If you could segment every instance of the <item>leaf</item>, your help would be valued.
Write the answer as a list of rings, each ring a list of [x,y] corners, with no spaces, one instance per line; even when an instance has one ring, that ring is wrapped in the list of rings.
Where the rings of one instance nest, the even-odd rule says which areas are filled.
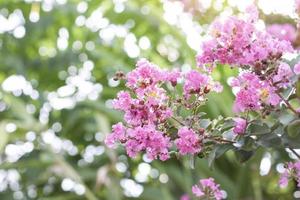
[[[225,131],[233,127],[234,127],[234,122],[231,118],[230,120],[226,120],[223,124],[221,130],[221,131]]]
[[[220,145],[216,145],[212,151],[210,153],[208,157],[208,163],[209,167],[212,167],[213,163],[215,160],[216,159],[220,157],[229,150],[232,149],[236,148],[230,144],[218,144]]]
[[[243,140],[242,144],[241,149],[248,151],[250,151],[256,149],[255,140],[253,138],[249,137],[245,137],[241,139],[243,139]]]
[[[296,95],[299,99],[300,97],[300,79],[298,79],[298,81],[296,83]]]
[[[201,119],[199,123],[200,127],[205,129],[209,127],[211,123],[211,120],[207,119]]]
[[[7,143],[9,139],[9,134],[5,131],[5,127],[6,123],[5,122],[1,122],[0,125],[0,139],[1,137],[0,142],[0,153],[2,153],[2,152],[5,147],[5,146]]]
[[[189,162],[191,169],[195,169],[195,162],[196,156],[194,155],[190,155],[189,158]]]
[[[272,130],[268,127],[268,125],[259,121],[256,121],[252,122],[252,123],[248,125],[247,130],[249,133],[250,131],[250,135],[259,135],[268,133]]]
[[[241,163],[243,163],[249,160],[254,154],[254,152],[252,151],[238,150],[239,151],[235,151],[235,153],[237,160]]]
[[[291,138],[295,138],[299,136],[300,134],[300,120],[298,120],[300,119],[296,120],[290,123],[287,127],[287,133]]]
[[[280,148],[282,144],[281,138],[276,134],[274,133],[267,133],[269,134],[265,134],[261,137],[259,139],[257,143],[258,144],[264,147],[269,148],[271,147],[276,148]]]
[[[283,143],[285,147],[295,148],[297,148],[295,149],[300,148],[300,134],[296,135],[298,136],[292,134],[292,136],[288,134],[287,129],[287,128],[284,130],[285,132],[281,137]]]

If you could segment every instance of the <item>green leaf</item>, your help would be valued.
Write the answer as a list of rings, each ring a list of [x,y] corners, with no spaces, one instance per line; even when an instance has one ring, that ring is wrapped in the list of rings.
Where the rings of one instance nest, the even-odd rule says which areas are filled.
[[[190,155],[189,158],[189,162],[191,169],[195,169],[195,162],[196,156],[194,155]]]
[[[229,150],[236,148],[230,144],[219,144],[217,145],[216,145],[210,153],[208,157],[208,161],[209,167],[212,167],[214,161],[225,153]]]
[[[269,134],[265,134],[261,137],[259,139],[257,143],[258,144],[264,147],[269,148],[271,147],[276,148],[280,148],[282,144],[281,138],[276,134],[274,133],[267,133]]]
[[[300,97],[300,79],[298,79],[298,81],[296,83],[296,94],[299,99]]]
[[[8,134],[5,130],[5,126],[6,124],[5,122],[1,122],[0,125],[0,139],[1,137],[0,142],[0,153],[2,153],[4,148],[7,143],[9,139],[9,135]]]
[[[235,151],[235,153],[237,160],[241,163],[243,163],[249,160],[254,154],[254,152],[252,151],[238,150],[239,151]]]
[[[247,129],[251,136],[252,135],[260,135],[265,134],[270,132],[271,130],[268,126],[268,125],[257,120],[258,121],[255,121],[248,125]]]
[[[288,135],[292,138],[294,138],[299,137],[300,133],[300,120],[299,119],[292,122],[288,125],[286,130],[287,130]]]
[[[209,119],[201,119],[199,123],[199,125],[200,127],[205,129],[209,127],[211,123],[211,120]]]

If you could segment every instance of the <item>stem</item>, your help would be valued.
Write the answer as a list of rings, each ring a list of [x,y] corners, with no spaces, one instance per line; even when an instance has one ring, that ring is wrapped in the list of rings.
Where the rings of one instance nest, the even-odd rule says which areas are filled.
[[[289,149],[299,160],[300,158],[300,156],[294,149],[290,148]]]
[[[187,126],[185,124],[176,118],[172,116],[171,118],[175,120],[177,122],[183,126]]]
[[[228,140],[221,138],[220,137],[208,136],[207,139],[209,139],[219,142],[234,143],[236,142],[229,140]]]
[[[277,94],[282,100],[283,100],[287,107],[288,108],[294,113],[294,114],[299,115],[299,114],[291,105],[278,91]]]

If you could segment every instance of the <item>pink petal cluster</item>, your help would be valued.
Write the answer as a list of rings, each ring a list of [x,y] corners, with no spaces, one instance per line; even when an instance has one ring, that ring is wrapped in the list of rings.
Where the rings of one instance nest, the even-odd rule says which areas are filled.
[[[211,29],[211,38],[202,44],[202,52],[198,53],[197,60],[198,66],[206,68],[208,66],[210,68],[214,67],[216,63],[227,64],[241,66],[249,66],[254,67],[261,64],[263,61],[277,59],[281,57],[282,53],[292,51],[293,48],[289,42],[275,38],[266,32],[261,31],[256,29],[255,25],[257,17],[257,11],[252,7],[248,11],[248,17],[246,20],[240,19],[234,16],[228,18],[222,23],[219,19],[213,23]]]
[[[137,68],[127,74],[127,79],[126,77],[127,82],[126,86],[132,89],[136,92],[138,96],[144,96],[147,89],[155,87],[158,83],[168,81],[172,83],[172,85],[176,85],[177,84],[177,80],[180,76],[181,75],[179,71],[178,70],[170,71],[166,71],[159,69],[159,67],[150,62],[145,59],[142,59],[137,62],[136,66]]]
[[[189,127],[183,127],[178,130],[178,134],[179,138],[175,140],[175,143],[181,155],[191,154],[195,154],[200,152],[202,148],[201,144],[202,144],[200,136],[196,134],[193,130],[188,128]]]
[[[112,133],[107,136],[105,140],[105,143],[108,147],[113,148],[117,142],[124,142],[126,141],[126,137],[125,132],[126,134],[126,129],[121,122],[118,123],[112,126]]]
[[[247,121],[245,119],[241,118],[235,118],[233,119],[235,123],[233,124],[235,125],[233,131],[236,134],[240,135],[245,133],[247,125]]]
[[[283,40],[288,41],[292,43],[296,38],[296,31],[295,27],[290,24],[271,24],[273,25],[269,25],[266,29],[267,32],[276,38],[280,39],[278,40]]]
[[[294,72],[297,76],[298,75],[300,74],[300,62],[298,62],[294,67]]]
[[[295,8],[296,13],[298,13],[299,15],[300,11],[300,0],[295,0],[295,6],[296,10]]]
[[[108,147],[113,147],[117,142],[124,143],[126,148],[127,154],[131,157],[135,157],[140,151],[145,151],[149,159],[156,159],[158,158],[163,161],[169,159],[169,151],[168,149],[171,145],[170,138],[166,136],[161,132],[156,130],[154,125],[147,125],[142,127],[140,126],[133,128],[125,128],[122,123],[118,123],[112,127],[114,131],[106,138],[105,142]]]
[[[295,163],[289,162],[286,165],[285,170],[281,175],[279,181],[279,186],[282,187],[286,187],[288,185],[289,179],[293,179],[297,182],[297,186],[300,187],[300,161],[296,161]]]
[[[277,69],[276,73],[273,77],[273,83],[279,87],[281,87],[285,88],[290,84],[291,78],[293,75],[293,73],[289,65],[285,63],[280,63]]]
[[[146,60],[143,59],[137,62],[137,68],[129,73],[128,72],[126,86],[130,88],[135,94],[136,98],[132,97],[132,95],[128,92],[122,91],[118,93],[117,98],[113,102],[114,108],[125,112],[124,118],[127,123],[136,126],[147,124],[158,124],[163,122],[172,115],[172,110],[167,106],[168,101],[168,97],[165,90],[161,87],[160,87],[159,83],[164,82],[170,82],[175,86],[180,75],[178,71],[165,72]]]
[[[214,82],[211,77],[206,74],[201,73],[195,70],[190,70],[185,76],[185,82],[183,88],[184,92],[184,96],[188,99],[192,94],[195,94],[202,95],[209,92],[211,90],[217,92],[221,92],[223,88],[222,87],[218,82]]]
[[[190,198],[188,194],[183,194],[180,198],[180,200],[190,200]]]
[[[258,76],[253,73],[249,72],[244,72],[237,77],[232,80],[231,85],[237,92],[235,101],[234,106],[234,112],[243,112],[249,110],[257,110],[261,109],[262,105],[269,105],[274,106],[278,105],[280,101],[280,97],[276,93],[276,91],[274,87],[270,85],[268,81],[261,80]]]
[[[208,199],[213,199],[218,200],[225,199],[223,192],[220,189],[220,185],[215,183],[214,179],[212,178],[208,178],[206,179],[202,179],[200,180],[198,185],[194,185],[192,188],[192,192],[198,197],[205,197]]]
[[[135,157],[139,152],[144,151],[146,152],[148,158],[151,159],[156,159],[159,157],[160,160],[164,161],[168,159],[169,159],[169,149],[171,145],[170,140],[170,138],[166,136],[161,132],[156,130],[154,125],[147,125],[142,127],[140,126],[133,128],[129,128],[127,131],[127,141],[125,144],[126,149],[127,153],[130,157]]]

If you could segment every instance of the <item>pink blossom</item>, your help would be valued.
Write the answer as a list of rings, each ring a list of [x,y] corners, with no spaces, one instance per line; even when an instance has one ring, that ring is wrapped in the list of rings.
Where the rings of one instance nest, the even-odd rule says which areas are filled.
[[[182,155],[189,154],[195,154],[200,152],[202,148],[201,145],[201,140],[199,136],[193,130],[186,127],[183,127],[179,129],[178,134],[179,138],[175,140],[175,143],[178,149],[179,149],[179,153]]]
[[[297,76],[298,75],[300,74],[300,62],[298,62],[294,67],[294,72]]]
[[[163,81],[164,75],[162,71],[155,65],[151,63],[147,60],[146,59],[142,59],[138,61],[136,65],[136,69],[135,69],[127,74],[126,80],[127,80],[126,86],[134,90],[140,95],[144,95],[144,90],[149,87],[152,87],[161,81]]]
[[[126,129],[121,122],[118,123],[112,126],[113,131],[112,132],[112,133],[107,136],[105,140],[105,143],[108,147],[113,148],[115,144],[115,143],[120,142],[125,142],[126,138]]]
[[[296,38],[296,31],[295,27],[289,24],[271,24],[273,25],[269,25],[266,29],[268,33],[277,38],[281,40],[285,40],[291,42],[293,42]]]
[[[241,118],[234,118],[235,126],[233,130],[234,133],[240,135],[240,134],[244,134],[246,129],[247,123],[247,121],[245,119]]]
[[[295,0],[295,9],[298,14],[300,13],[300,0]]]
[[[112,102],[114,109],[122,110],[126,110],[129,109],[131,104],[132,104],[132,100],[129,92],[121,91],[117,94],[117,99],[113,100],[113,104]]]
[[[211,77],[205,74],[203,74],[195,70],[190,70],[185,76],[185,82],[183,87],[184,93],[185,98],[189,98],[191,94],[196,94],[203,95],[211,90],[218,92],[221,92],[222,90],[222,86],[218,83],[213,81]]]
[[[279,68],[278,66],[276,75],[273,76],[273,82],[280,87],[284,87],[285,88],[290,84],[290,80],[293,74],[293,73],[289,65],[285,63],[280,63]]]
[[[169,148],[171,144],[170,142],[170,138],[166,136],[164,136],[162,132],[155,130],[155,126],[151,125],[147,125],[142,127],[140,126],[134,128],[130,128],[127,130],[128,136],[126,144],[125,143],[127,154],[131,157],[135,157],[139,152],[144,151],[145,151],[149,159],[156,159],[158,158],[163,161],[169,159]]]
[[[212,198],[218,200],[225,199],[223,192],[220,189],[220,185],[215,183],[214,179],[212,178],[208,178],[206,179],[202,179],[200,180],[198,185],[194,185],[192,188],[192,192],[194,193],[196,197],[201,197]]]
[[[238,77],[234,78],[230,85],[237,91],[235,100],[234,105],[234,112],[243,112],[247,110],[257,110],[261,109],[263,104],[275,106],[279,104],[280,98],[276,93],[276,88],[270,85],[270,83],[266,80],[261,80],[258,76],[253,73],[249,72],[243,72]]]
[[[286,163],[285,171],[282,173],[281,174],[279,181],[279,186],[282,187],[286,187],[288,184],[289,179],[293,179],[297,182],[297,186],[300,187],[300,161],[297,161],[293,163],[291,162]]]
[[[178,70],[175,70],[171,71],[165,71],[164,74],[165,75],[164,80],[167,81],[169,81],[174,87],[177,83],[179,77],[180,79],[181,74],[182,73]]]
[[[190,198],[188,194],[183,194],[180,198],[180,200],[190,200]]]

